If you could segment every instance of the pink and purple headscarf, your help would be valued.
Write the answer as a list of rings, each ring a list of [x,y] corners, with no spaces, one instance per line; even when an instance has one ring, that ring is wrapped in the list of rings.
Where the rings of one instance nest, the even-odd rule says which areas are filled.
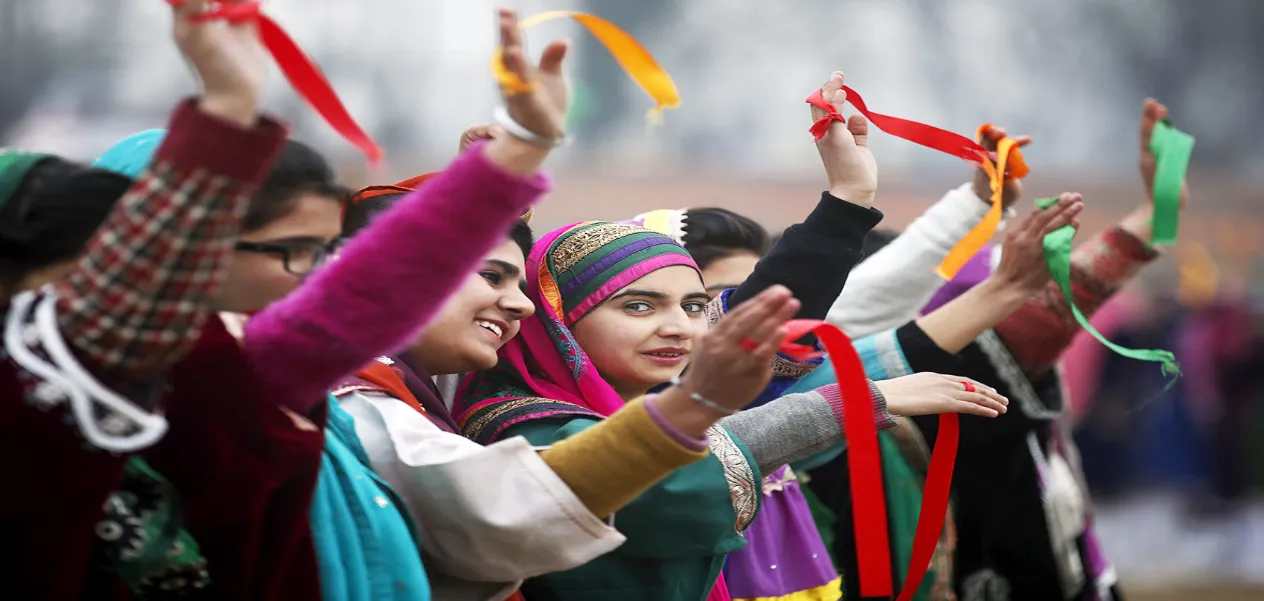
[[[453,412],[465,435],[485,445],[495,441],[506,428],[526,420],[565,415],[610,416],[624,405],[623,400],[599,374],[570,331],[575,324],[614,293],[647,274],[667,266],[682,265],[699,270],[687,250],[667,236],[632,224],[601,222],[581,222],[549,233],[536,243],[527,261],[528,295],[537,307],[536,315],[523,321],[520,334],[501,348],[499,364],[495,368],[469,376],[459,389]]]

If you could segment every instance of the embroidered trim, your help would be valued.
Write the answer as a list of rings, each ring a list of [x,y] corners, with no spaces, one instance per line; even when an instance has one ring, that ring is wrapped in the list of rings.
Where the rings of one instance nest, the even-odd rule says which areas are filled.
[[[709,328],[715,327],[721,318],[726,313],[725,307],[724,294],[722,293],[714,298],[704,306],[703,313],[707,320]]]
[[[1040,399],[1028,378],[994,330],[989,329],[975,340],[988,357],[998,375],[1010,388],[1011,398],[1017,398],[1019,407],[1025,416],[1034,420],[1056,420],[1062,411],[1049,409]]]
[[[587,408],[572,403],[539,397],[524,397],[492,403],[473,412],[462,425],[462,433],[468,438],[485,445],[494,442],[505,429],[520,422],[563,415],[569,415],[589,417],[600,420],[603,416]]]
[[[727,431],[717,424],[707,429],[710,451],[722,464],[736,518],[734,529],[739,534],[745,530],[753,520],[758,510],[760,489],[757,485],[754,473],[745,456]]]
[[[773,357],[772,366],[772,373],[774,377],[800,378],[808,375],[820,366],[820,362],[814,363],[799,362],[791,359],[789,359],[779,354]]]

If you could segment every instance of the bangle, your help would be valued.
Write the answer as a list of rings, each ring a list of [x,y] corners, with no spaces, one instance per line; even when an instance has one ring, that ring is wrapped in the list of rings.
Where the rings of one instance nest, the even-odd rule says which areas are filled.
[[[722,414],[728,416],[734,415],[740,412],[740,409],[732,409],[721,405],[695,392],[688,392],[687,390],[690,399],[697,403]],[[673,386],[684,388],[683,384],[678,377],[672,379],[671,384]]]
[[[493,112],[493,121],[511,135],[527,143],[541,148],[550,149],[560,147],[569,143],[570,137],[563,135],[556,139],[545,138],[531,131],[514,120],[504,106],[498,106]]]

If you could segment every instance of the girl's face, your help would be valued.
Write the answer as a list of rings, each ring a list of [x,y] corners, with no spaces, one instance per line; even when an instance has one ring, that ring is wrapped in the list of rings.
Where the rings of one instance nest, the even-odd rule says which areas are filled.
[[[242,234],[215,310],[233,312],[253,312],[281,299],[296,289],[311,270],[313,261],[341,235],[341,206],[337,198],[322,195],[302,194],[292,200],[292,209],[289,213],[259,229]]]
[[[411,356],[433,376],[490,369],[497,364],[499,348],[519,332],[522,320],[534,314],[534,305],[525,293],[524,260],[521,248],[511,239],[507,239],[486,257],[480,270],[468,276],[464,284],[445,303],[436,317],[426,326],[410,349]]]
[[[626,400],[645,394],[654,386],[665,383],[681,374],[688,363],[693,344],[709,327],[703,311],[709,297],[697,272],[690,267],[677,265],[663,268],[646,275],[613,294],[571,328],[576,339],[604,379]]]

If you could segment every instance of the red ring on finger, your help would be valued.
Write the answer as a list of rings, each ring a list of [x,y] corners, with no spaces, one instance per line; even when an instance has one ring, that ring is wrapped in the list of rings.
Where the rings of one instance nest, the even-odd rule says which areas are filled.
[[[975,386],[971,382],[967,381],[961,381],[962,385],[963,385],[966,392],[975,392],[976,390]]]
[[[740,344],[741,348],[749,352],[754,352],[760,344],[750,339],[743,339]]]

